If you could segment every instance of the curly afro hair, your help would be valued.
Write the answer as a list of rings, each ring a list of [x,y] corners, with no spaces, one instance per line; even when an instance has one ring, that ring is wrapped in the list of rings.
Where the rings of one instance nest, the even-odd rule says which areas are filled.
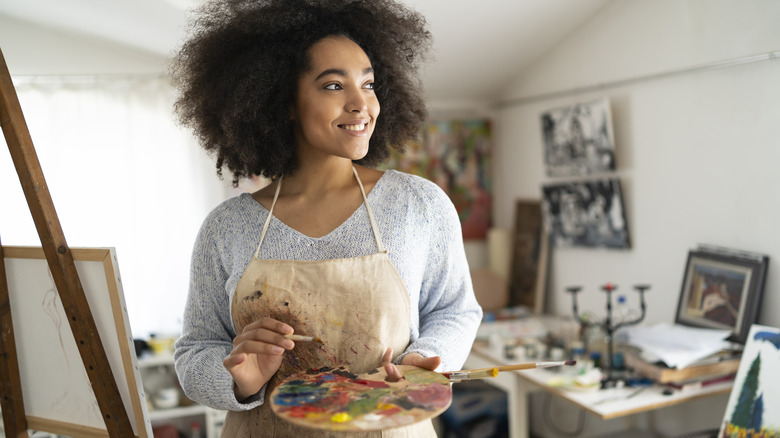
[[[360,46],[369,58],[375,71],[376,94],[383,110],[370,141],[368,154],[356,163],[374,167],[388,157],[391,147],[401,151],[406,142],[417,137],[426,113],[418,76],[419,64],[430,47],[430,34],[421,15],[391,0],[216,0],[198,8],[190,27],[190,37],[173,58],[170,70],[174,86],[180,91],[174,109],[180,123],[191,128],[204,148],[216,156],[217,173],[221,176],[224,165],[232,172],[234,186],[243,178],[260,175],[271,178],[291,174],[297,167],[297,162],[292,122],[289,115],[296,97],[298,77],[309,67],[308,49],[324,37],[337,35],[348,37]]]

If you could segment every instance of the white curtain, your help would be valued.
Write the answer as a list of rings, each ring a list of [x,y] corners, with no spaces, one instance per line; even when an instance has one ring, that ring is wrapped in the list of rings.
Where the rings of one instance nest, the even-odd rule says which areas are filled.
[[[188,284],[190,255],[195,236],[206,213],[234,191],[228,190],[229,180],[220,181],[215,174],[214,162],[198,145],[189,132],[175,124],[172,111],[173,91],[163,78],[17,78],[15,87],[65,236],[70,247],[115,247],[133,335],[144,339],[151,333],[172,337],[179,333]],[[0,141],[5,151],[0,151],[0,235],[3,245],[41,245],[3,137]]]

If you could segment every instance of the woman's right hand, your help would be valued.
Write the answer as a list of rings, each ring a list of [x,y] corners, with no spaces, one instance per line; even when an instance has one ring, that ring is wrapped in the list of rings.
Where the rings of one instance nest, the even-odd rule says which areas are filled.
[[[264,317],[258,320],[246,325],[241,333],[236,336],[233,341],[234,347],[228,357],[224,359],[223,364],[233,377],[236,399],[240,402],[255,394],[267,383],[280,367],[284,351],[294,349],[294,342],[283,335],[294,333],[292,327],[280,321],[268,317]]]

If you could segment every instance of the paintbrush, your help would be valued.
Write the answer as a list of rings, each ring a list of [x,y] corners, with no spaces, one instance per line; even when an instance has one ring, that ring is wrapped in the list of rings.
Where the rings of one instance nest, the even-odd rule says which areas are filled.
[[[473,370],[468,370],[448,372],[442,372],[441,374],[445,377],[451,381],[459,381],[470,380],[493,377],[497,377],[499,372],[498,368],[487,368],[489,369]]]
[[[318,337],[307,336],[301,335],[292,334],[288,334],[283,336],[286,338],[295,341],[319,342],[322,343],[322,340]]]
[[[561,361],[526,363],[521,364],[500,366],[496,367],[446,372],[440,373],[450,380],[454,381],[478,379],[490,377],[497,377],[498,373],[504,371],[512,371],[539,368],[546,368],[560,366],[571,366],[577,363],[573,360]]]

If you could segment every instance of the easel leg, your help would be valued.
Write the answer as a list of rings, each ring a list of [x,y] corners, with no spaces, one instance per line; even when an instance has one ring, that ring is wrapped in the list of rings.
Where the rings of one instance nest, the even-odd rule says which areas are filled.
[[[5,61],[0,50],[0,124],[30,210],[55,284],[88,377],[109,435],[118,438],[133,437],[134,433],[114,376],[76,269],[72,254],[67,244],[36,153]]]
[[[27,424],[23,401],[19,366],[14,334],[4,257],[2,244],[0,241],[0,405],[2,411],[6,437],[21,438],[28,438]]]

